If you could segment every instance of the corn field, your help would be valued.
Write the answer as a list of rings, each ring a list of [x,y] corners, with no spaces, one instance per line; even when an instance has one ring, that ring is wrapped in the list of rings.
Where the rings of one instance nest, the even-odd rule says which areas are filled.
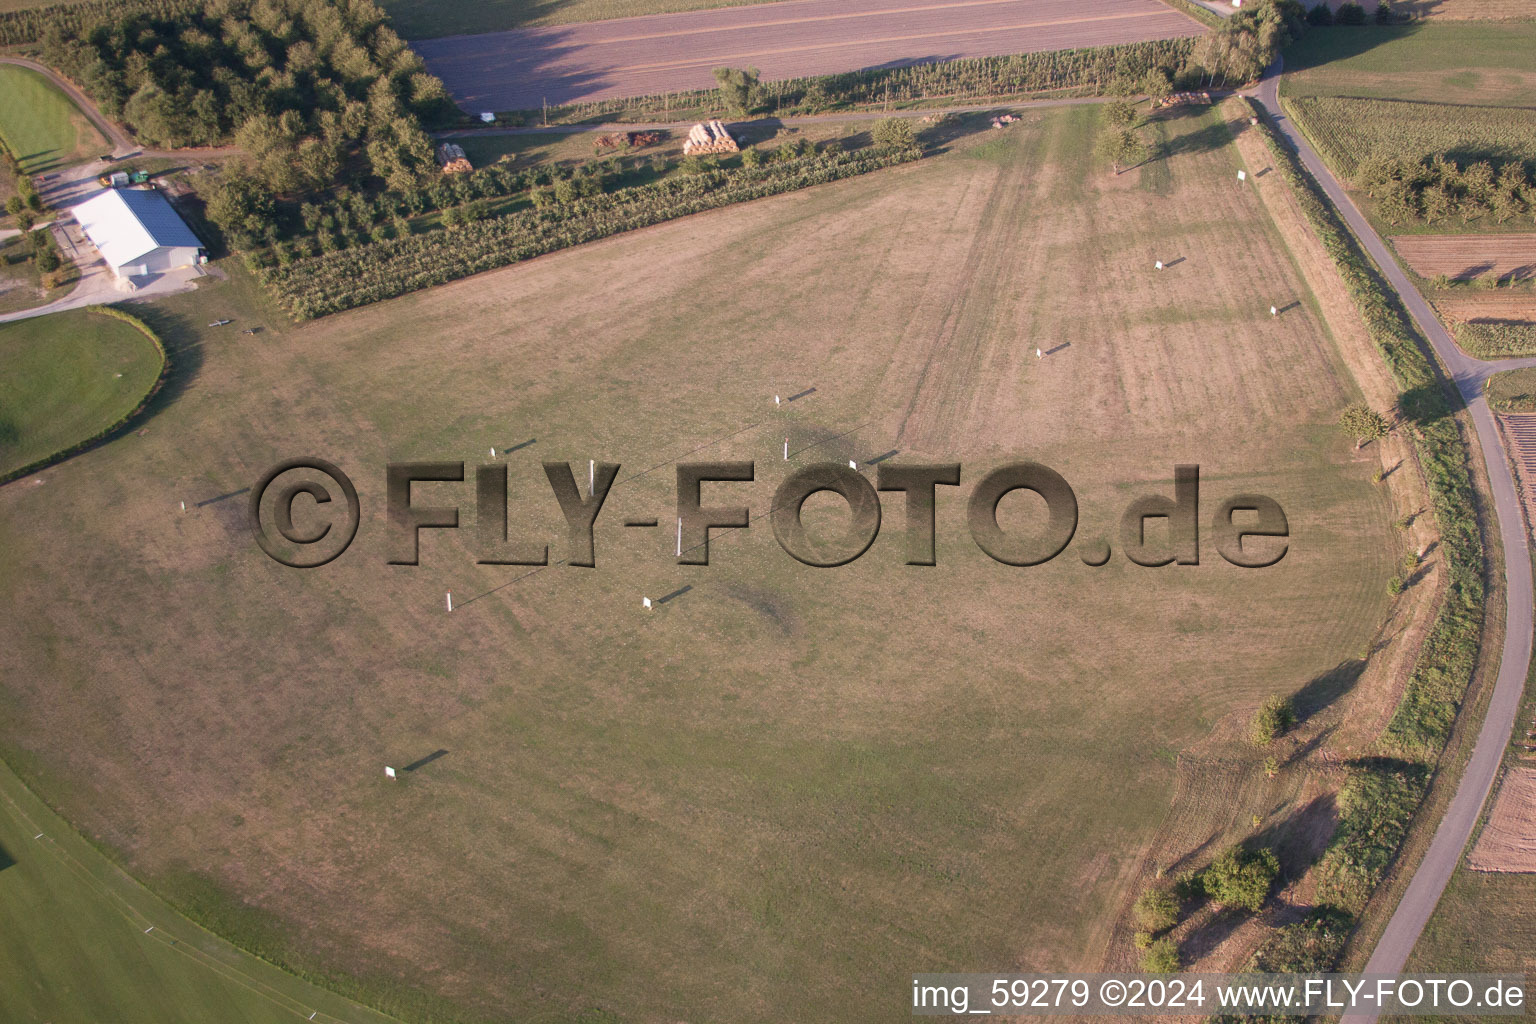
[[[1536,110],[1517,108],[1489,108],[1414,102],[1330,97],[1306,97],[1286,101],[1286,106],[1327,160],[1342,176],[1353,179],[1363,165],[1376,158],[1393,157],[1414,160],[1439,155],[1461,164],[1486,160],[1498,163],[1516,161],[1536,163]]]

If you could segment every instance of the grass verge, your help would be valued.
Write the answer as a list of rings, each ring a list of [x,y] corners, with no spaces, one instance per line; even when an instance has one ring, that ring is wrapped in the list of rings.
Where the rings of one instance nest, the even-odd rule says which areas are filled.
[[[1396,857],[1412,815],[1425,794],[1430,773],[1450,733],[1477,661],[1485,600],[1484,553],[1469,464],[1455,413],[1458,404],[1446,391],[1408,319],[1355,240],[1288,146],[1277,136],[1262,108],[1249,100],[1277,166],[1292,187],[1337,268],[1400,389],[1399,408],[1412,433],[1440,529],[1447,574],[1447,594],[1404,692],[1378,745],[1380,756],[1358,760],[1339,800],[1340,821],[1321,865],[1320,898],[1357,915]]]

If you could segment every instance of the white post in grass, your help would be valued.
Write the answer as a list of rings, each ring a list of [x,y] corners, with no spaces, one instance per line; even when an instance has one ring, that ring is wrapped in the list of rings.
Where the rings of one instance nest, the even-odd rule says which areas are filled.
[[[1164,267],[1163,263],[1160,259],[1155,262],[1155,270],[1161,271]]]
[[[386,765],[384,771],[387,778],[392,779],[397,779],[397,775],[395,769]]]
[[[1272,316],[1278,316],[1278,311],[1276,306],[1272,305],[1270,308],[1270,312]]]
[[[1043,354],[1040,348],[1038,346],[1036,352],[1037,359],[1043,358]]]
[[[183,513],[186,511],[186,506],[184,500],[180,502],[180,508]]]
[[[781,402],[779,394],[774,396],[776,408],[780,406]]]
[[[849,460],[849,465],[850,469],[858,470],[857,463],[853,460]]]
[[[493,446],[490,450],[490,458],[494,459],[496,456],[496,450]]]
[[[647,597],[642,597],[642,605],[643,609],[648,610],[652,609],[652,604],[651,600]]]
[[[595,488],[595,460],[589,460],[589,497],[593,496]]]
[[[1237,173],[1237,181],[1242,182],[1246,180],[1246,172],[1243,170],[1239,170]]]
[[[453,610],[453,604],[451,591],[446,592],[446,602],[447,610],[450,614]]]
[[[788,439],[786,438],[784,442],[784,460],[787,461],[788,457]]]
[[[679,516],[677,520],[676,543],[676,554],[679,558],[681,554],[681,540],[682,520]]]

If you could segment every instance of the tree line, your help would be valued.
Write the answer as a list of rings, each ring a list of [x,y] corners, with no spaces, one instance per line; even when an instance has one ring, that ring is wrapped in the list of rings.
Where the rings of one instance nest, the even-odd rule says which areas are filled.
[[[1468,223],[1487,218],[1500,225],[1526,217],[1536,221],[1536,186],[1523,161],[1476,161],[1463,166],[1444,155],[1418,160],[1395,157],[1378,157],[1363,163],[1353,183],[1377,201],[1377,210],[1388,222],[1422,221],[1436,224],[1454,217]]]
[[[385,14],[369,0],[211,0],[189,5],[170,2],[132,3],[115,1],[62,9],[40,27],[42,58],[78,83],[109,117],[126,122],[145,146],[173,148],[233,143],[246,151],[250,175],[275,194],[323,190],[344,179],[377,178],[396,188],[411,187],[435,170],[432,144],[423,123],[445,117],[452,108],[442,85],[388,25]],[[96,11],[94,19],[76,12]]]

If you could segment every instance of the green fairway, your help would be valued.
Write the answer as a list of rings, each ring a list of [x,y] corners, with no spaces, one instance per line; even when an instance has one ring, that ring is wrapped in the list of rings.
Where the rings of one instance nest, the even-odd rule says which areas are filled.
[[[288,1024],[316,1014],[314,1020],[384,1023],[388,1019],[244,954],[186,921],[114,866],[20,784],[10,769],[0,762],[0,921],[0,965],[0,1017],[7,1021],[112,1021],[118,1024],[199,1024],[216,1019],[224,1024]]]
[[[6,371],[0,378],[0,474],[19,468],[94,436],[136,409],[161,373],[162,359],[154,344],[132,325],[82,309],[0,325],[0,364]]]
[[[19,161],[24,173],[37,174],[87,158],[108,144],[73,102],[44,77],[28,69],[12,65],[0,65],[0,137]]]

